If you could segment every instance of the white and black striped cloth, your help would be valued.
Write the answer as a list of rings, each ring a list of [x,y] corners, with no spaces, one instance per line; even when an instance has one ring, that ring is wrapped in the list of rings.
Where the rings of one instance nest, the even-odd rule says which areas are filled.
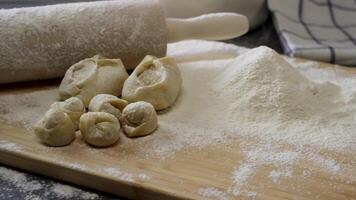
[[[268,0],[268,6],[272,13],[274,18],[274,23],[282,43],[285,53],[289,55],[338,64],[356,66],[356,0]]]

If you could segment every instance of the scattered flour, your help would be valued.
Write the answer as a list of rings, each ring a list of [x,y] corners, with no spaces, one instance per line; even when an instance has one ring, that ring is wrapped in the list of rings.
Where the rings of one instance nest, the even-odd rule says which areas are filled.
[[[330,158],[326,158],[319,155],[311,155],[310,157],[309,155],[309,160],[313,162],[316,166],[322,166],[322,169],[326,170],[326,171],[334,174],[338,174],[336,173],[339,172],[341,167],[340,166],[334,159]]]
[[[100,198],[99,197],[98,195],[94,193],[86,192],[82,190],[66,185],[60,184],[56,183],[58,184],[53,184],[50,190],[53,194],[59,198],[64,199],[72,199],[76,197],[80,199],[92,200]]]
[[[292,171],[290,170],[283,169],[285,170],[274,170],[270,171],[269,176],[270,177],[271,177],[273,182],[276,183],[278,182],[281,177],[291,177],[292,175]]]
[[[55,193],[57,197],[62,198],[66,198],[73,197],[74,193],[74,189],[73,188],[69,186],[56,184],[55,186],[54,184],[51,190]]]
[[[24,199],[27,200],[42,200],[42,198],[36,195],[26,195]]]
[[[347,71],[344,72],[342,77],[335,72],[341,69],[335,69],[335,67],[330,67],[328,68],[324,67],[320,67],[318,63],[314,61],[301,62],[294,58],[288,58],[287,61],[304,76],[313,81],[319,83],[330,82],[341,87],[342,87],[342,91],[344,96],[346,100],[355,102],[356,98],[355,96],[356,88],[353,86],[356,84],[356,80],[355,76]]]
[[[241,165],[233,172],[233,180],[235,184],[238,184],[246,182],[250,177],[250,176],[254,174],[256,169],[256,164],[253,164],[245,163]]]
[[[120,178],[118,179],[126,181],[130,182],[134,182],[134,175],[130,173],[122,171],[118,168],[104,168],[101,170],[105,173],[109,174],[110,176]]]
[[[246,193],[246,197],[250,198],[251,199],[255,199],[257,195],[257,192],[251,191],[247,191]]]
[[[210,187],[206,187],[208,188],[201,188],[198,190],[198,194],[202,195],[203,197],[215,199],[220,200],[230,200],[231,198],[222,190],[216,188]]]
[[[137,177],[142,181],[146,181],[151,179],[151,177],[145,174],[141,173],[140,174],[139,173]]]
[[[104,168],[100,170],[105,173],[111,175],[109,176],[115,177],[128,182],[135,182],[135,180],[148,181],[151,177],[143,173],[137,174],[135,174],[124,171],[117,167],[115,168],[110,167],[108,168]]]
[[[45,199],[54,198],[53,195],[61,199],[75,199],[92,200],[100,198],[97,194],[88,192],[69,186],[58,183],[52,182],[47,182],[34,180],[33,181],[31,177],[27,176],[23,173],[10,169],[0,166],[0,181],[5,181],[12,185],[6,186],[0,190],[6,190],[10,191],[14,189],[14,188],[22,193],[16,196],[23,196],[23,199],[28,200],[38,200]],[[9,196],[4,196],[4,198],[9,198]],[[41,191],[47,191],[42,194]]]
[[[20,145],[19,144],[4,140],[0,140],[0,149],[2,149],[15,152],[19,152],[23,150],[23,147]]]
[[[257,147],[250,150],[244,152],[245,158],[244,163],[237,167],[234,171],[232,177],[233,181],[233,185],[230,189],[233,194],[238,194],[240,190],[242,185],[249,181],[256,173],[258,168],[262,166],[273,166],[279,169],[278,172],[283,170],[285,174],[292,174],[292,170],[293,165],[297,162],[300,157],[301,156],[299,152],[287,151],[281,151],[277,149],[267,151],[267,147],[262,145]],[[278,181],[276,180],[284,174],[280,174],[280,176],[276,176],[277,171],[274,170],[274,173],[272,170],[269,176],[272,177],[273,181],[276,182]]]
[[[37,91],[12,94],[0,94],[0,122],[4,122],[8,124],[16,125],[31,130],[35,122],[37,122],[48,109],[51,104],[58,98],[57,90],[46,89],[46,90]]]
[[[0,167],[0,177],[1,179],[9,182],[18,188],[25,192],[29,192],[38,190],[42,189],[43,186],[42,185],[39,181],[35,181],[29,180],[28,179],[23,173],[19,173],[13,170],[8,169],[3,167]]]
[[[65,162],[67,168],[68,167],[72,169],[79,170],[86,170],[87,168],[86,166],[78,163],[69,162]]]

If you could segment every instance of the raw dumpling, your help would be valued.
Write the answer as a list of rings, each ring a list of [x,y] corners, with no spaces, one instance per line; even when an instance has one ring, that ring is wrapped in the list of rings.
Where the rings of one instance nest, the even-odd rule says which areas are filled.
[[[125,133],[128,137],[135,137],[147,135],[153,132],[157,127],[158,121],[156,112],[153,106],[149,103],[143,101],[139,101],[139,102],[132,103],[126,106],[123,111],[120,121],[122,125],[122,127]]]
[[[119,138],[120,128],[120,124],[117,118],[113,115],[108,113],[102,112],[89,112],[82,115],[80,119],[80,123],[79,125],[81,133],[85,141],[90,144],[94,146],[100,147],[104,147],[109,146],[115,143]]]
[[[113,115],[118,119],[120,118],[122,111],[124,108],[128,103],[126,100],[123,100],[115,96],[107,94],[98,94],[100,95],[96,95],[90,102],[89,107],[89,111],[94,112],[105,112],[109,113]]]
[[[92,58],[85,59],[71,66],[67,71],[60,85],[59,89],[59,93],[61,100],[64,100],[74,96],[80,98],[83,102],[86,107],[88,106],[90,101],[95,95],[104,93],[119,96],[121,93],[124,82],[128,77],[128,74],[123,64],[120,59],[110,59],[102,57],[97,55]]]
[[[45,144],[52,146],[64,146],[70,144],[74,140],[75,136],[75,126],[72,121],[70,117],[67,113],[60,109],[53,108],[48,110],[42,119],[38,121],[34,128],[34,132],[37,137]]]
[[[83,103],[80,98],[74,97],[72,97],[62,102],[56,102],[51,105],[51,108],[54,108],[59,109],[63,111],[68,114],[76,128],[77,131],[79,127],[79,120],[82,114],[85,113],[85,107]]]
[[[166,57],[158,59],[159,58],[147,55],[142,61],[136,68],[133,72],[125,82],[123,88],[122,94],[122,98],[130,102],[143,101],[149,102],[153,105],[156,110],[164,109],[170,106],[175,100],[179,94],[182,82],[181,75],[179,70],[174,60],[171,58]]]

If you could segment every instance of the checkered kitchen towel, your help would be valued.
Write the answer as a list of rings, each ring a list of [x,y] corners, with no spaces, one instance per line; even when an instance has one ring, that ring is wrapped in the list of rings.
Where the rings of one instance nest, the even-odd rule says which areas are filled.
[[[274,23],[282,43],[285,53],[291,55],[310,59],[339,64],[356,66],[356,0],[268,0],[268,5],[274,17]]]

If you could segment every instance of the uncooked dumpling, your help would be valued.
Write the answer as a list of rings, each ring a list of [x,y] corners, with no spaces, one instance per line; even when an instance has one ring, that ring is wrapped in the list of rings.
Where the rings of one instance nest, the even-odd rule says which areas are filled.
[[[34,127],[34,132],[39,139],[45,144],[52,146],[64,146],[70,144],[74,140],[75,136],[75,126],[72,121],[70,117],[67,113],[60,109],[54,108],[48,110],[42,119],[40,119]]]
[[[117,118],[113,115],[108,113],[102,112],[89,112],[82,115],[80,119],[80,123],[79,125],[81,133],[85,141],[90,144],[94,146],[100,147],[104,147],[109,146],[115,143],[119,138],[120,128],[120,124]]]
[[[109,113],[113,115],[118,119],[120,118],[122,111],[124,108],[128,103],[127,101],[119,98],[115,96],[107,94],[98,94],[100,95],[96,95],[90,102],[89,107],[89,111],[94,112],[105,112]]]
[[[136,68],[126,81],[125,81],[122,92],[122,98],[130,102],[143,101],[149,102],[153,105],[156,110],[164,109],[170,106],[175,100],[179,94],[182,82],[181,75],[179,70],[174,60],[171,58],[166,57],[158,59],[158,58],[151,56],[146,56],[140,64]]]
[[[153,106],[149,103],[143,101],[139,101],[139,102],[132,103],[126,106],[123,111],[120,121],[125,134],[129,137],[135,137],[147,135],[153,132],[157,127],[158,121],[156,112]]]
[[[79,127],[79,120],[82,114],[85,113],[85,107],[83,103],[80,98],[74,97],[72,97],[62,102],[56,102],[51,105],[51,108],[54,108],[59,109],[63,111],[68,114],[76,128],[77,131]]]
[[[88,106],[90,101],[95,95],[100,94],[111,94],[116,96],[120,96],[124,82],[127,79],[128,75],[124,66],[120,59],[110,59],[102,57],[97,55],[92,58],[85,59],[75,64],[68,69],[63,79],[59,88],[59,94],[61,99],[64,100],[74,96],[80,98],[83,102],[86,107]]]

